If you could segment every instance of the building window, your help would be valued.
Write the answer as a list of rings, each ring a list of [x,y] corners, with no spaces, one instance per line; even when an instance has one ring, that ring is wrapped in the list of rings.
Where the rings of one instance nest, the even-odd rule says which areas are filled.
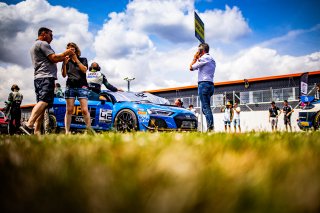
[[[283,88],[283,100],[289,100],[287,101],[295,100],[294,93],[293,95],[294,91],[294,88]]]
[[[248,104],[249,102],[249,92],[240,92],[240,104]]]
[[[224,98],[223,94],[215,94],[217,95],[213,95],[213,101],[212,105],[216,107],[223,106],[224,104]]]
[[[283,99],[282,89],[273,89],[273,93],[272,100],[275,101],[282,101]]]

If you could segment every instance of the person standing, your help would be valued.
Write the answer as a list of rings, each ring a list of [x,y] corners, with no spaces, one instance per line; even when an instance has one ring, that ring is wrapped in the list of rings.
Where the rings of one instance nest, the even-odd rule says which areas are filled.
[[[198,46],[198,50],[194,57],[194,58],[190,66],[190,71],[198,70],[198,93],[202,106],[202,111],[206,118],[208,131],[214,131],[214,123],[213,114],[210,105],[210,101],[211,97],[214,93],[214,76],[216,65],[215,61],[209,53],[209,46],[207,43],[203,43]]]
[[[87,128],[88,133],[94,134],[94,130],[91,127],[91,120],[88,108],[88,97],[89,93],[87,80],[86,78],[86,74],[88,66],[87,59],[81,56],[81,52],[77,44],[71,42],[67,44],[67,49],[75,53],[75,54],[70,57],[66,57],[63,63],[62,68],[62,75],[64,78],[67,77],[65,96],[66,102],[65,127],[65,133],[70,135],[70,128],[74,106],[75,99],[77,98],[80,103],[82,115]]]
[[[276,106],[274,101],[271,102],[271,107],[269,109],[269,121],[271,124],[272,131],[277,131],[278,117],[280,114],[281,113],[280,109]],[[279,111],[280,113],[278,113]]]
[[[31,48],[30,52],[33,66],[34,66],[34,82],[37,104],[33,108],[30,117],[27,122],[22,124],[20,127],[20,129],[29,135],[32,133],[34,126],[34,134],[41,134],[41,125],[43,120],[45,109],[51,106],[53,102],[54,96],[54,83],[57,78],[57,68],[56,63],[61,62],[65,59],[66,56],[69,56],[74,54],[71,50],[67,50],[60,54],[55,54],[54,50],[51,48],[50,44],[53,38],[52,30],[42,27],[38,31],[38,38],[35,42]]]
[[[293,108],[289,105],[288,106],[288,101],[286,100],[284,100],[284,105],[282,109],[282,111],[284,114],[284,124],[287,132],[288,130],[288,124],[290,128],[291,133],[292,132],[291,117],[292,113],[294,112]]]
[[[54,94],[55,97],[59,98],[63,98],[64,96],[61,86],[59,83],[55,83]]]
[[[8,106],[10,107],[9,114],[10,112],[9,127],[9,134],[12,135],[16,133],[16,132],[19,128],[21,124],[21,111],[20,107],[23,99],[23,95],[19,92],[20,88],[15,84],[13,84],[11,88],[11,92],[12,91],[9,95],[8,100]]]
[[[239,107],[237,102],[235,102],[234,105],[234,113],[233,120],[234,130],[236,133],[237,125],[240,133],[241,132],[240,119],[240,114],[241,110],[240,107]]]
[[[193,104],[190,104],[188,108],[188,110],[189,110],[195,114],[196,114],[196,109],[195,109]]]
[[[174,105],[178,107],[183,108],[183,103],[181,99],[179,98],[175,100]]]
[[[223,107],[221,111],[224,112],[224,116],[223,120],[224,122],[225,132],[227,132],[229,128],[229,132],[231,132],[231,122],[233,119],[234,111],[233,113],[232,104],[229,102],[228,101],[226,105],[224,108]]]
[[[315,99],[320,100],[320,83],[317,83],[316,86]]]

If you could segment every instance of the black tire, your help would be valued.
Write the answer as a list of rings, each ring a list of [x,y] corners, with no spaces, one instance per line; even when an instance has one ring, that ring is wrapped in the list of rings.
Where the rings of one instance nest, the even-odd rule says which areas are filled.
[[[314,119],[313,124],[315,130],[319,130],[320,126],[320,110],[316,115]]]
[[[115,118],[114,125],[115,130],[121,132],[132,132],[138,130],[138,123],[137,118],[135,114],[132,110],[126,109],[122,109],[124,110],[119,111]]]

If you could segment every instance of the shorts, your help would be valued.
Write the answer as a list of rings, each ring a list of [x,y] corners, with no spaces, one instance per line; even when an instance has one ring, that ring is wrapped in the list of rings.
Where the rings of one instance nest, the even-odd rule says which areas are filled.
[[[35,88],[36,98],[37,102],[42,101],[48,103],[49,106],[52,105],[54,98],[54,92],[55,82],[55,78],[51,77],[47,77],[49,78],[39,78],[34,80],[34,84]]]
[[[70,98],[74,99],[76,98],[79,99],[88,99],[89,91],[88,89],[84,88],[70,88],[68,86],[65,92],[65,99],[72,99]]]
[[[271,121],[271,126],[277,126],[278,120],[278,118],[276,117],[270,117]]]
[[[231,122],[232,121],[224,121],[224,125],[226,126],[226,125],[230,126]]]
[[[291,125],[291,116],[287,117],[288,116],[284,116],[284,124],[287,125]]]
[[[234,119],[233,121],[233,125],[236,126],[240,126],[240,119]]]

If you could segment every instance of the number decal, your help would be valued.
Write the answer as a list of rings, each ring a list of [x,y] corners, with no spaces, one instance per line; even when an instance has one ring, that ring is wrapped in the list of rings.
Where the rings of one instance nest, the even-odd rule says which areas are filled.
[[[99,122],[104,123],[110,123],[112,120],[112,110],[106,109],[100,109],[99,118]]]

